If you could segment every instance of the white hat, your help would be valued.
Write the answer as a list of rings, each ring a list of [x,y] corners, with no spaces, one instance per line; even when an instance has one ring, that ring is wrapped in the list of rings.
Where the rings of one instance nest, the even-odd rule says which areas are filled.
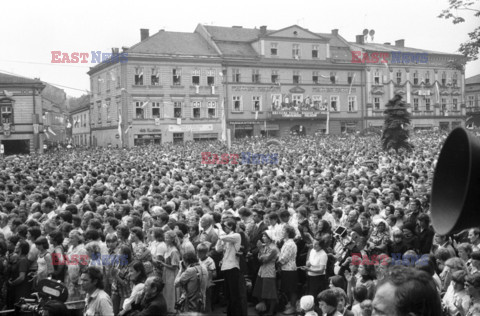
[[[300,308],[304,311],[309,311],[313,309],[314,305],[314,297],[311,295],[305,295],[307,296],[303,296],[300,300]]]

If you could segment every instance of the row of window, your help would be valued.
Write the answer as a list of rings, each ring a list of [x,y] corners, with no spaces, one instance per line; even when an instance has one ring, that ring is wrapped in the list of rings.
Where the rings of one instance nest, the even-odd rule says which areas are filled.
[[[445,98],[441,98],[440,106],[441,106],[442,111],[445,111],[449,109],[455,111],[459,110],[458,109],[458,100],[457,98],[453,98],[451,104],[447,103],[447,99]],[[431,98],[425,98],[423,103],[422,105],[426,112],[427,111],[433,111],[432,107],[430,106],[432,105]],[[421,102],[422,99],[418,98],[413,98],[413,111],[419,111]],[[374,100],[374,109],[376,110],[380,110],[381,108],[381,102],[382,102],[380,97],[375,97]]]
[[[277,84],[283,82],[287,82],[288,79],[281,79],[279,74],[277,70],[272,70],[269,82],[265,81],[261,76],[259,69],[252,69],[251,82],[254,83],[270,83]],[[336,84],[340,83],[336,72],[330,72],[329,76],[325,75],[321,75],[319,71],[313,71],[311,75],[311,83],[317,84],[320,82],[320,78],[324,78],[329,80],[331,84]],[[293,84],[308,83],[308,81],[304,83],[302,72],[298,71],[293,71],[292,74],[291,81]],[[237,83],[246,82],[242,76],[240,69],[235,69],[235,67],[232,71],[232,82]],[[351,84],[354,78],[354,72],[347,72],[347,79],[346,83]]]
[[[160,102],[151,102],[151,106],[149,110],[144,102],[139,102],[134,102],[135,112],[135,118],[139,119],[156,118],[168,118],[162,110],[161,112],[162,107]],[[217,118],[217,101],[211,101],[205,102],[206,108],[203,106],[201,101],[192,101],[191,104],[191,112],[192,110],[191,118]],[[185,117],[185,111],[189,110],[182,101],[173,101],[174,118],[180,118]]]
[[[418,85],[423,82],[423,83],[428,85],[431,84],[430,77],[430,72],[427,71],[423,76],[419,74],[416,70],[413,74],[413,84]],[[442,86],[450,85],[457,86],[458,80],[457,73],[454,73],[452,77],[447,79],[446,71],[442,73],[441,82],[440,80]],[[403,73],[400,69],[396,73],[396,83],[401,84],[403,80]],[[374,84],[379,85],[380,83],[380,74],[377,70],[374,73]],[[383,83],[387,83],[387,78],[384,74],[383,79]]]
[[[302,52],[300,48],[300,44],[292,44],[292,58],[298,59],[302,58]],[[274,42],[270,43],[270,56],[275,57],[279,55],[278,43]],[[315,59],[320,57],[319,56],[319,45],[313,44],[311,47],[311,58]]]
[[[340,83],[336,72],[330,72],[329,76],[321,75],[319,71],[312,71],[311,83],[316,84],[320,83],[320,78],[324,78],[329,80],[331,84],[336,84]],[[424,75],[419,75],[418,70],[413,73],[413,84],[417,85],[423,82],[425,84],[431,84],[430,77],[430,72],[425,72]],[[449,85],[457,86],[458,82],[458,76],[455,72],[451,78],[447,78],[446,72],[443,72],[440,81],[442,86]],[[172,85],[182,85],[182,68],[174,68],[172,71]],[[144,85],[144,77],[143,68],[137,66],[134,78],[134,85],[140,86]],[[150,85],[155,86],[160,85],[160,77],[158,68],[151,68]],[[251,78],[251,83],[265,83],[260,73],[260,69],[252,69]],[[191,74],[191,84],[197,86],[201,84],[201,74],[200,70],[193,70]],[[211,86],[215,85],[215,70],[206,70],[206,81],[207,85]],[[241,75],[240,69],[232,69],[232,82],[236,83],[245,82]],[[301,71],[293,71],[291,81],[294,84],[308,83],[303,81]],[[270,83],[277,84],[283,81],[280,77],[278,70],[272,70],[270,77]],[[396,73],[396,84],[402,84],[404,73],[399,69]],[[380,85],[380,71],[375,71],[373,76],[375,85]],[[354,76],[353,72],[348,72],[346,84],[351,84],[353,80]],[[98,78],[97,83],[97,92],[101,91],[101,86],[103,79]],[[107,90],[110,89],[111,78],[107,75]],[[383,83],[387,83],[387,78],[384,74]],[[118,88],[120,81],[118,77],[117,83]]]
[[[161,106],[162,102],[138,101],[133,102],[135,118],[140,119],[168,118],[164,111],[164,108]],[[211,101],[205,102],[206,108],[202,106],[202,101],[192,101],[191,106],[192,113],[191,118],[217,118],[217,101]],[[190,110],[185,107],[184,102],[180,101],[173,101],[173,118],[180,118],[185,117],[185,111]],[[109,100],[104,105],[106,108],[107,122],[112,119],[112,111]],[[96,113],[98,124],[102,124],[102,106],[99,102]]]

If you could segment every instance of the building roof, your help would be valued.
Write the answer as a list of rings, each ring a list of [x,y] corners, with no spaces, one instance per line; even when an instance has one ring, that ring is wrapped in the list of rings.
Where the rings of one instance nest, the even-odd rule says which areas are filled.
[[[474,76],[467,78],[466,79],[466,85],[471,84],[480,84],[480,74]]]
[[[240,27],[223,27],[217,26],[203,25],[205,28],[213,38],[214,41],[220,41],[243,42],[250,42],[257,39],[260,34],[260,29],[251,29]],[[276,31],[268,30],[267,33],[268,34]]]
[[[257,53],[252,47],[249,43],[229,42],[218,42],[216,43],[223,55],[230,56],[242,56],[247,57],[249,56],[254,57],[258,55]]]
[[[18,84],[42,84],[42,82],[38,79],[32,79],[20,76],[13,75],[2,73],[0,71],[0,85],[3,84],[7,84],[11,85]]]
[[[400,47],[395,45],[391,45],[376,43],[371,43],[359,44],[355,42],[349,42],[352,46],[361,48],[361,49],[369,51],[388,52],[396,51],[397,52],[421,53],[435,54],[446,55],[459,55],[457,54],[443,52],[433,51],[428,50],[409,47]]]
[[[127,52],[129,54],[135,53],[148,54],[164,54],[177,55],[216,56],[218,55],[214,49],[199,34],[195,33],[173,32],[159,31],[159,32],[131,47]]]
[[[341,47],[348,47],[348,42],[342,40],[340,36],[338,36],[328,33],[315,33],[330,40],[329,43],[330,46]]]

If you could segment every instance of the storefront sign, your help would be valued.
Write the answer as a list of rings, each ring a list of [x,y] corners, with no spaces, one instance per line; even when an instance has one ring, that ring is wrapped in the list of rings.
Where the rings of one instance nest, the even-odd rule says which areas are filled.
[[[272,118],[315,118],[326,117],[326,111],[272,111]]]
[[[211,124],[204,124],[202,125],[169,125],[168,127],[168,131],[171,132],[187,132],[191,131],[194,132],[213,131],[213,125]]]
[[[255,121],[230,121],[229,124],[234,125],[247,125],[258,124],[256,125],[260,124],[263,124],[263,122]]]
[[[149,132],[148,133],[160,132],[163,130],[159,129],[152,129],[148,128],[146,129],[140,129],[139,132],[141,133],[145,133]]]
[[[349,93],[350,88],[327,88],[317,87],[313,87],[312,91],[315,92],[319,92],[323,93],[327,92],[328,93]],[[352,86],[350,93],[356,93],[356,88],[353,88]]]
[[[236,125],[234,126],[235,130],[252,130],[254,129],[252,124],[248,125]]]

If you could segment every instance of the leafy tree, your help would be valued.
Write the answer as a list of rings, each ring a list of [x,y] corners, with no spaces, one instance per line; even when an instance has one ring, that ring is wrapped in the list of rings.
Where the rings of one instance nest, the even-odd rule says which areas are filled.
[[[385,120],[382,137],[382,143],[383,149],[387,151],[393,149],[397,151],[402,148],[410,152],[414,146],[409,143],[409,133],[408,126],[410,123],[410,114],[407,110],[407,104],[403,101],[401,95],[398,94],[386,104],[386,109],[384,113],[386,117]]]
[[[472,7],[478,5],[479,0],[449,0],[449,5],[448,9],[442,11],[442,12],[438,17],[440,18],[451,19],[454,24],[462,23],[465,22],[465,19],[457,14],[457,11],[473,11],[475,17],[480,17],[480,10]],[[478,56],[480,44],[480,26],[479,26],[473,30],[473,32],[468,33],[470,40],[460,44],[459,51],[470,60],[474,60],[478,59]]]

